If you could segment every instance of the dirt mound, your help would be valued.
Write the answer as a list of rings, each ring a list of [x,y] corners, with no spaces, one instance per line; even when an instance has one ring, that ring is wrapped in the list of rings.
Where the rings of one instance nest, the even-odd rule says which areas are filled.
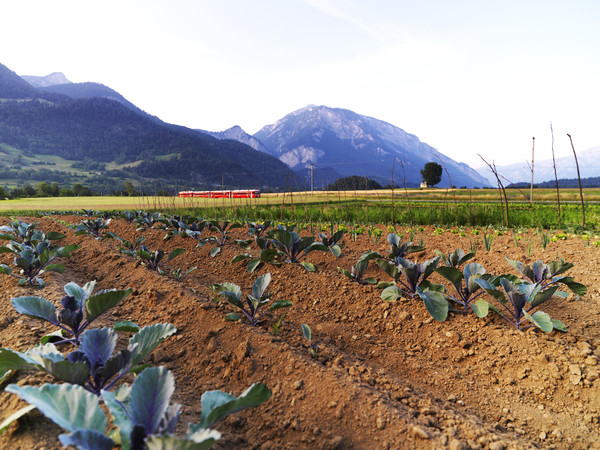
[[[184,406],[178,433],[200,418],[200,397],[205,390],[218,389],[238,394],[253,382],[261,381],[273,390],[273,398],[260,407],[236,414],[214,427],[224,434],[216,448],[453,448],[590,448],[600,443],[599,319],[599,249],[575,238],[550,243],[544,252],[535,233],[523,233],[517,248],[511,235],[496,236],[489,253],[481,245],[474,260],[484,265],[490,274],[513,273],[505,257],[530,263],[538,259],[549,261],[561,257],[576,265],[568,274],[589,287],[585,298],[552,299],[542,309],[567,325],[569,332],[547,334],[536,328],[523,332],[512,329],[500,318],[452,315],[442,324],[430,318],[421,301],[406,300],[390,303],[382,301],[377,287],[354,284],[338,272],[337,267],[349,268],[365,250],[387,251],[386,230],[377,242],[362,234],[355,241],[345,235],[342,256],[315,252],[306,258],[317,266],[317,273],[309,273],[299,265],[265,266],[249,275],[242,263],[229,263],[242,249],[229,244],[214,258],[209,255],[212,245],[196,248],[196,240],[177,236],[164,242],[165,231],[152,229],[137,232],[133,224],[114,219],[108,229],[127,240],[143,234],[150,249],[186,248],[186,252],[166,265],[168,269],[199,267],[181,282],[150,271],[116,249],[116,242],[75,235],[65,223],[78,224],[80,217],[63,216],[37,219],[44,231],[56,230],[68,235],[64,243],[77,243],[83,247],[64,262],[65,273],[44,275],[48,287],[41,291],[20,287],[9,276],[0,276],[0,346],[22,351],[33,346],[50,327],[16,313],[10,304],[10,297],[36,294],[58,303],[65,283],[97,280],[97,289],[132,287],[134,294],[108,313],[98,325],[109,325],[118,320],[131,320],[142,326],[165,321],[176,325],[178,334],[166,340],[151,356],[151,363],[163,365],[174,372],[177,387],[174,400]],[[272,329],[278,313],[256,328],[243,323],[225,322],[225,315],[232,310],[230,304],[215,302],[207,286],[216,282],[234,282],[248,293],[255,278],[267,272],[273,274],[269,289],[274,300],[291,300],[294,306],[286,310],[278,333]],[[0,437],[2,448],[58,448],[58,428],[36,411],[22,418]],[[427,250],[410,259],[432,259],[435,248],[448,252],[460,247],[466,250],[477,236],[445,232],[437,236],[429,226],[416,236],[423,239]],[[24,404],[16,396],[1,392],[2,420]],[[309,324],[319,350],[317,358],[311,358],[300,325]],[[39,374],[18,373],[10,382],[37,384],[52,380]],[[389,277],[373,264],[367,275],[389,282]],[[233,238],[248,238],[246,228],[232,231]],[[1,254],[0,262],[11,264],[10,256]],[[442,278],[434,274],[431,281],[442,282]]]

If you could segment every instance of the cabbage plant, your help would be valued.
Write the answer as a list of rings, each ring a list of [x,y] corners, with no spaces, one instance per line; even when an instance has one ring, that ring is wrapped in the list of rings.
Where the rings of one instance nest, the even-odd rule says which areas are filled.
[[[50,343],[35,347],[25,352],[19,352],[4,348],[0,348],[0,372],[11,370],[38,370],[49,373],[59,380],[81,386],[93,394],[100,395],[102,390],[109,390],[124,376],[132,371],[137,371],[140,363],[165,339],[176,332],[176,328],[170,324],[166,323],[147,326],[142,328],[130,338],[128,346],[116,352],[118,334],[111,328],[100,328],[87,330],[80,336],[80,344],[77,349],[71,352],[65,357],[54,344]]]
[[[6,391],[16,394],[39,409],[44,415],[66,431],[58,437],[62,445],[83,449],[111,450],[118,444],[125,450],[142,449],[207,449],[222,436],[219,432],[210,428],[228,415],[266,402],[271,396],[271,391],[261,383],[254,383],[238,397],[219,391],[206,391],[201,398],[201,414],[199,423],[189,425],[185,436],[181,437],[174,434],[181,410],[180,404],[171,404],[171,397],[175,389],[174,376],[163,367],[152,367],[144,370],[134,381],[131,386],[123,385],[115,392],[101,391],[101,397],[95,396],[79,386],[70,384],[33,386],[20,386],[13,384],[7,386]],[[113,425],[117,427],[119,444],[106,434],[108,421],[99,401],[104,401],[109,410]]]
[[[476,256],[474,252],[465,253],[465,251],[461,248],[454,250],[454,252],[446,254],[436,249],[435,251],[436,255],[440,256],[441,261],[444,265],[448,267],[457,268],[474,257]]]
[[[56,259],[63,257],[70,257],[72,252],[80,248],[80,246],[73,244],[62,247],[54,247],[42,232],[38,233],[34,233],[29,240],[23,242],[11,241],[0,248],[0,253],[10,253],[14,254],[14,264],[20,269],[16,273],[11,267],[5,264],[0,264],[0,273],[6,274],[18,279],[18,285],[28,285],[33,287],[42,288],[46,285],[41,276],[46,272],[57,272],[62,273],[64,270],[64,265],[52,262]]]
[[[229,303],[238,308],[241,314],[235,313],[230,313],[225,318],[230,321],[236,321],[240,320],[244,317],[249,321],[250,325],[255,326],[261,322],[262,318],[272,311],[282,308],[292,306],[292,302],[288,300],[282,300],[274,302],[268,309],[266,306],[271,300],[271,294],[267,292],[267,288],[271,280],[271,274],[268,273],[257,278],[252,287],[252,294],[246,295],[245,301],[240,287],[232,283],[213,284],[211,288],[225,298]]]
[[[12,298],[11,302],[17,312],[32,318],[49,322],[61,329],[62,333],[72,336],[64,339],[57,343],[70,343],[76,346],[80,345],[80,336],[92,322],[105,312],[123,300],[131,294],[132,290],[103,290],[93,295],[95,281],[87,282],[82,288],[72,281],[64,286],[64,290],[67,295],[61,300],[62,309],[58,311],[53,303],[41,297],[29,296]]]
[[[315,242],[315,237],[302,237],[297,233],[288,229],[274,229],[268,234],[277,253],[272,253],[272,259],[278,256],[283,260],[287,262],[300,264],[308,271],[314,272],[316,269],[312,263],[300,260],[312,251],[318,250],[327,252],[330,249],[321,242]]]

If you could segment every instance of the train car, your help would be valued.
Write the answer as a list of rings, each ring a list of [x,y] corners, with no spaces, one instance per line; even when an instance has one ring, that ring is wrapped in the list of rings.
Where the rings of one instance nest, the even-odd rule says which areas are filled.
[[[229,190],[207,191],[180,191],[178,195],[180,197],[207,198],[260,198],[260,190],[253,189],[251,190]]]

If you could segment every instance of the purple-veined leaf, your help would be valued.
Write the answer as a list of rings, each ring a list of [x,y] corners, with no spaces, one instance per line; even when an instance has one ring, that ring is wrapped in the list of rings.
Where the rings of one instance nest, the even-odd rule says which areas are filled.
[[[272,393],[266,386],[261,383],[254,383],[237,398],[231,394],[218,391],[209,391],[204,393],[201,398],[201,405],[202,409],[200,422],[195,425],[190,425],[188,429],[188,434],[193,433],[208,428],[231,413],[262,404],[270,398]]]
[[[395,301],[402,297],[402,291],[395,285],[387,287],[382,291],[381,295],[381,299],[385,301]]]
[[[62,434],[58,436],[62,445],[66,447],[72,447],[89,450],[112,450],[115,445],[114,441],[100,432],[88,429],[84,430],[79,429],[70,434]]]
[[[523,311],[523,315],[533,324],[547,333],[551,333],[553,329],[553,323],[549,315],[542,311],[538,311],[531,315],[530,315],[525,311]]]
[[[84,309],[86,321],[90,322],[117,304],[131,294],[132,289],[125,290],[113,290],[103,291],[93,296],[89,297],[85,303]]]
[[[449,306],[448,302],[443,294],[439,292],[427,289],[423,290],[418,286],[416,289],[418,295],[423,301],[428,312],[436,321],[441,322],[446,320],[448,314]]]
[[[172,374],[163,367],[153,367],[143,371],[135,380],[132,385],[129,400],[129,414],[133,426],[143,426],[147,434],[151,435],[156,433],[160,422],[168,408],[170,400],[175,388],[174,378]]]
[[[267,288],[271,280],[271,273],[266,273],[256,279],[252,286],[253,295],[256,299],[260,299],[263,295]]]
[[[113,353],[115,349],[118,337],[114,330],[110,328],[97,328],[95,329],[86,330],[80,337],[80,342],[79,351],[85,355],[92,368],[103,365]]]
[[[11,302],[17,312],[28,316],[29,317],[37,319],[45,320],[57,326],[58,323],[56,315],[56,307],[49,301],[40,297],[27,296],[25,297],[20,297],[12,298]]]
[[[133,350],[130,363],[130,367],[137,365],[165,339],[173,334],[178,330],[173,325],[166,323],[146,326],[132,336],[129,341],[130,345],[138,344]]]
[[[486,301],[482,299],[480,299],[470,304],[471,308],[476,316],[480,318],[486,317],[488,314],[490,308],[490,304]]]
[[[99,405],[99,398],[87,391],[83,387],[69,384],[44,384],[40,386],[20,386],[12,384],[4,389],[8,392],[16,394],[29,403],[34,405],[48,418],[62,428],[70,432],[74,432],[78,429],[89,429],[104,433],[106,428],[106,417]]]

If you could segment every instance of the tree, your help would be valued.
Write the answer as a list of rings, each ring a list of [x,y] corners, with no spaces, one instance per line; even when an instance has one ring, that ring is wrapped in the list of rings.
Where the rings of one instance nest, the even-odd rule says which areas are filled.
[[[420,171],[422,178],[423,182],[429,187],[433,187],[441,181],[443,168],[442,166],[434,162],[429,162],[425,164],[424,169]]]
[[[345,177],[337,179],[333,184],[327,185],[327,191],[360,190],[382,189],[381,185],[375,181],[361,176],[354,175],[352,176]]]

